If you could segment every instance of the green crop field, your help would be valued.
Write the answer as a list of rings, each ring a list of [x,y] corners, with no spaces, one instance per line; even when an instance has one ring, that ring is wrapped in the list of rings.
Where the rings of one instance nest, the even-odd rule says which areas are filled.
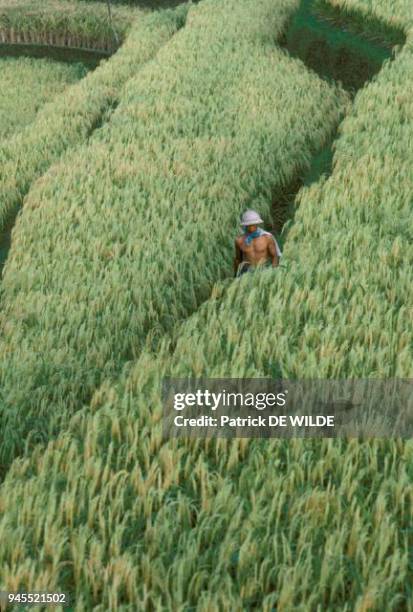
[[[69,85],[84,77],[86,71],[82,65],[65,65],[45,60],[35,60],[27,58],[14,59],[0,59],[0,89],[3,93],[0,102],[0,140],[11,136],[32,122],[38,110],[48,101],[61,92]]]
[[[136,6],[114,5],[111,11],[111,20],[109,19],[107,3],[101,1],[91,3],[80,0],[0,0],[0,43],[7,44],[45,45],[96,49],[110,51],[115,49],[121,44],[135,19],[140,19],[148,12],[149,8]],[[4,52],[0,44],[0,53]],[[12,51],[8,47],[7,52]]]
[[[346,74],[353,74],[358,60],[366,62],[356,79],[336,79],[335,69],[312,44],[321,34],[305,15],[312,2],[293,0],[205,0],[134,16],[119,51],[42,107],[28,127],[0,143],[0,234],[14,224],[0,286],[0,589],[11,591],[68,591],[75,610],[284,611],[413,612],[413,443],[409,440],[360,439],[289,440],[163,439],[161,381],[166,377],[267,378],[304,379],[413,378],[413,215],[413,13],[408,0],[316,0],[315,8],[327,15],[322,30],[351,19]],[[269,227],[276,227],[284,252],[281,268],[232,279],[233,243],[242,210],[257,208]],[[298,30],[309,44],[290,40]]]
[[[0,177],[0,235],[4,232],[20,209],[31,186],[66,150],[83,142],[100,125],[106,121],[117,104],[125,84],[131,76],[136,74],[144,63],[155,55],[160,46],[165,43],[182,24],[184,14],[180,13],[165,12],[158,15],[150,16],[136,24],[128,39],[110,61],[103,61],[97,70],[91,72],[77,84],[64,92],[52,103],[45,105],[39,112],[35,120],[24,132],[0,144],[0,161],[3,171]],[[1,265],[5,262],[0,260]]]

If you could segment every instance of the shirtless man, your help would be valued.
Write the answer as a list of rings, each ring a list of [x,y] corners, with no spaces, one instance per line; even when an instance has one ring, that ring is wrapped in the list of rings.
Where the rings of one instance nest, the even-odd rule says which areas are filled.
[[[257,226],[263,222],[258,213],[252,210],[247,210],[244,214],[241,220],[241,224],[245,229],[245,233],[241,236],[237,237],[235,241],[235,251],[234,268],[236,276],[240,276],[245,272],[254,270],[259,266],[271,263],[273,267],[278,266],[280,252],[277,243],[272,235]]]

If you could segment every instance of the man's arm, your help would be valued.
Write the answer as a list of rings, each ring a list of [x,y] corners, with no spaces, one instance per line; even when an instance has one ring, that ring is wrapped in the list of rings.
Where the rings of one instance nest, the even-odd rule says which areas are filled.
[[[236,273],[240,264],[242,260],[242,253],[239,245],[238,238],[235,241],[235,249],[234,268],[234,273]]]
[[[279,263],[279,260],[276,247],[275,240],[270,235],[268,238],[269,242],[268,247],[269,253],[272,261],[272,265],[273,267],[277,267]]]

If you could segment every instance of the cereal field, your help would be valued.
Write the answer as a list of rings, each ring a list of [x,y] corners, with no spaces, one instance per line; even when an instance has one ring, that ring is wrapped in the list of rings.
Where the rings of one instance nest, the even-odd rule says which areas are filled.
[[[408,1],[335,0],[310,3],[333,20],[333,9],[353,23],[355,35],[366,37],[347,54],[357,62],[368,42],[392,39],[387,54],[356,87],[332,78],[319,58],[313,69],[289,52],[287,31],[301,5],[297,0],[203,0],[196,4],[160,10],[135,20],[118,52],[40,111],[25,131],[0,144],[0,161],[7,172],[0,175],[0,229],[18,212],[0,286],[0,474],[0,587],[6,590],[63,590],[72,593],[75,610],[287,610],[413,611],[413,444],[405,440],[165,440],[162,436],[161,386],[163,377],[411,378],[413,374],[412,284],[413,100],[413,15]],[[284,251],[282,267],[235,281],[232,277],[233,236],[243,209],[258,208],[269,227],[277,227]],[[313,171],[326,152],[331,158],[327,169]]]

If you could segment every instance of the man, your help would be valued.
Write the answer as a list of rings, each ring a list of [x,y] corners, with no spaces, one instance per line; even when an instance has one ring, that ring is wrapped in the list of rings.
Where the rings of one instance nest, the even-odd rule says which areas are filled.
[[[271,233],[265,231],[258,227],[263,221],[257,212],[252,210],[247,210],[243,215],[241,221],[241,225],[244,229],[244,234],[236,238],[235,243],[235,252],[234,267],[236,278],[248,271],[254,271],[259,266],[271,264],[274,268],[278,266],[281,252],[277,243],[274,237]]]

